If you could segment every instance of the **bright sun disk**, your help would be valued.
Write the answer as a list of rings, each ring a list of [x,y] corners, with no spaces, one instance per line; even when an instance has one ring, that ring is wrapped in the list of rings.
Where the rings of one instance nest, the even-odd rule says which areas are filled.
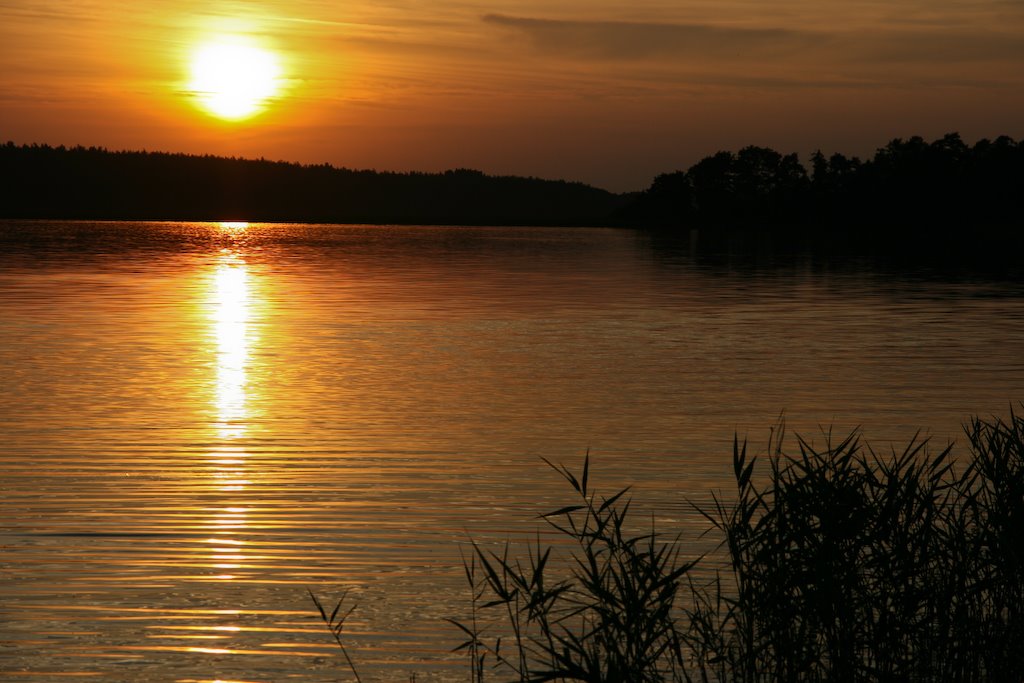
[[[189,89],[202,107],[215,116],[230,120],[244,119],[260,112],[268,100],[278,93],[280,82],[281,70],[275,55],[267,50],[243,43],[226,41],[205,44],[194,52],[191,63],[191,78]]]

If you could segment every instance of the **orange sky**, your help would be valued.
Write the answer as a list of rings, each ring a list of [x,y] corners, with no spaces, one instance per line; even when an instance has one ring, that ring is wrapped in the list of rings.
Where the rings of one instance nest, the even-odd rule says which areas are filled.
[[[388,170],[439,170],[467,166],[488,172],[580,180],[615,190],[643,189],[657,173],[683,168],[712,152],[756,143],[806,155],[817,148],[865,155],[891,138],[920,134],[929,139],[956,130],[968,141],[1003,134],[1024,138],[1024,0],[842,0],[766,2],[762,0],[635,0],[625,3],[602,0],[519,0],[507,3],[454,0],[199,2],[104,0],[5,0],[0,6],[0,140],[235,155]],[[241,36],[278,54],[285,86],[263,115],[228,124],[198,110],[188,89],[188,61],[196,45],[224,35]]]

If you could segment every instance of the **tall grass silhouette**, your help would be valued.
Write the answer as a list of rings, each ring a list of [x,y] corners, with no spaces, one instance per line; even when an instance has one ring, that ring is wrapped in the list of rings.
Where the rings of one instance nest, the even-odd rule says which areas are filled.
[[[630,532],[628,490],[600,497],[590,487],[588,456],[578,476],[562,465],[551,465],[573,490],[575,502],[542,516],[568,543],[569,555],[555,560],[556,550],[535,541],[521,557],[507,544],[497,553],[476,545],[464,562],[471,591],[472,618],[452,621],[464,634],[473,683],[493,674],[522,681],[966,681],[1020,681],[1024,662],[1024,419],[1011,412],[1009,419],[972,419],[965,427],[967,453],[955,456],[951,446],[935,452],[915,436],[904,450],[876,454],[856,432],[818,447],[797,436],[795,454],[785,452],[783,425],[774,430],[766,456],[749,456],[747,442],[733,441],[734,493],[714,496],[711,506],[693,506],[721,540],[720,553],[684,559],[678,538],[662,538],[656,531]]]
[[[625,531],[629,505],[626,488],[609,497],[599,497],[589,489],[589,456],[578,478],[567,468],[550,464],[576,493],[576,503],[543,515],[549,525],[572,542],[576,550],[569,563],[568,576],[554,577],[548,575],[552,550],[532,543],[525,558],[512,557],[509,544],[498,554],[475,545],[466,572],[473,594],[473,624],[452,621],[468,638],[458,649],[467,649],[474,658],[473,681],[483,680],[487,655],[500,668],[510,670],[518,680],[675,680],[684,668],[683,642],[677,624],[679,614],[675,602],[682,580],[694,562],[680,562],[677,543],[661,541],[655,531],[634,536]],[[478,612],[497,609],[504,615],[508,635],[487,639],[479,626]]]

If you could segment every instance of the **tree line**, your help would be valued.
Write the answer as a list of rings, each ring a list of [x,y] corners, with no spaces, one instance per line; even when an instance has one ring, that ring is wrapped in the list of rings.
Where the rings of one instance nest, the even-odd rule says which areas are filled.
[[[54,147],[36,144],[19,146],[9,142],[0,147],[0,216],[11,218],[174,220],[234,220],[296,222],[463,224],[500,225],[590,225],[604,222],[627,201],[621,196],[579,183],[530,178],[490,176],[475,170],[459,169],[438,173],[393,173],[271,161],[138,151],[111,151],[96,147]]]
[[[1021,239],[1018,225],[1024,208],[1024,143],[1004,136],[967,145],[956,132],[930,142],[920,137],[893,140],[868,159],[815,152],[807,169],[795,154],[783,154],[766,147],[748,146],[736,152],[723,151],[703,159],[686,170],[662,174],[643,192],[616,194],[580,183],[509,176],[493,176],[465,168],[436,173],[397,173],[224,157],[8,143],[0,147],[0,216],[42,218],[222,220],[452,224],[621,226],[682,233],[699,228],[702,235],[764,235],[780,238],[918,242],[922,240],[953,239],[969,230],[973,236]]]
[[[1024,143],[1005,136],[968,146],[956,132],[928,143],[920,137],[893,140],[866,160],[837,153],[827,156],[819,151],[811,156],[809,172],[794,153],[785,155],[768,148],[749,146],[735,152],[721,152],[701,160],[687,170],[659,175],[645,192],[616,214],[619,221],[654,229],[673,230],[700,228],[718,234],[761,233],[784,237],[843,237],[854,240],[883,241],[949,238],[971,231],[1000,236],[1019,236],[1024,198]]]

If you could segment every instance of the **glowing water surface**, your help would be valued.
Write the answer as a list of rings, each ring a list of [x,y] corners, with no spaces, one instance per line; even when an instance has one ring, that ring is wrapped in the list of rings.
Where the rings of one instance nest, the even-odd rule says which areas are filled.
[[[704,527],[683,504],[727,483],[734,429],[760,443],[782,409],[792,429],[814,436],[817,424],[862,425],[873,442],[905,441],[921,426],[943,444],[969,413],[1001,413],[1024,396],[1024,300],[1019,283],[969,276],[948,281],[896,270],[823,266],[809,258],[770,268],[658,247],[643,235],[615,230],[112,223],[24,223],[0,221],[0,443],[0,674],[13,680],[90,677],[105,681],[327,681],[347,678],[341,657],[310,609],[307,586],[329,599],[347,588],[357,605],[345,636],[365,680],[466,680],[465,661],[449,652],[460,636],[441,619],[466,613],[458,549],[469,533],[484,544],[534,535],[537,514],[566,502],[566,490],[538,459],[577,463],[589,447],[599,489],[634,484],[639,507],[666,529],[694,536]]]

